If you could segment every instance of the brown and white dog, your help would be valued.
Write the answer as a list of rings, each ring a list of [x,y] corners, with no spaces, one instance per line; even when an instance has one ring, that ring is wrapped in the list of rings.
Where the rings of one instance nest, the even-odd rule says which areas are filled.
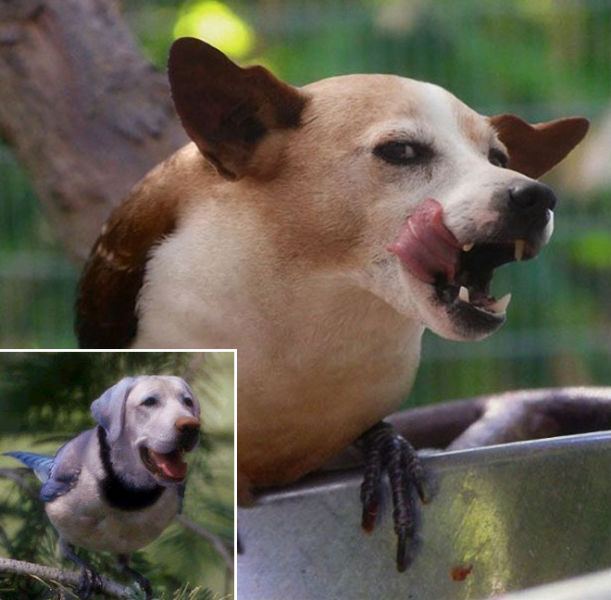
[[[241,494],[244,499],[251,488],[288,483],[317,468],[398,407],[410,389],[418,365],[422,332],[427,327],[447,339],[476,341],[502,326],[509,298],[495,300],[488,290],[495,266],[535,256],[552,234],[555,197],[550,188],[534,180],[562,160],[587,133],[586,119],[568,118],[532,126],[514,115],[481,116],[437,85],[389,75],[354,75],[329,78],[298,89],[281,82],[262,67],[239,68],[217,50],[199,40],[184,38],[174,44],[168,65],[175,105],[192,142],[153,170],[113,214],[94,247],[80,284],[77,325],[81,346],[99,348],[238,348],[238,454]]]

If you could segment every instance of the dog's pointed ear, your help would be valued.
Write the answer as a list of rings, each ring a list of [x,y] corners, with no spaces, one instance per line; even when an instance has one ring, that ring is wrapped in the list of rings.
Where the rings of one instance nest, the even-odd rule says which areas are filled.
[[[488,118],[500,140],[507,148],[509,155],[509,168],[533,178],[538,178],[548,171],[566,157],[569,153],[585,136],[589,127],[589,120],[579,117],[569,117],[532,125],[513,114],[502,114]]]
[[[279,80],[263,67],[240,68],[217,49],[202,41],[189,37],[176,40],[170,51],[168,70],[173,99],[177,112],[188,135],[196,144],[203,155],[215,165],[221,175],[231,180],[239,179],[246,171],[256,145],[269,130],[298,127],[307,98],[301,91]]]
[[[120,436],[124,426],[125,418],[125,406],[126,400],[136,381],[135,377],[125,377],[116,384],[107,390],[97,399],[91,405],[91,412],[96,422],[106,430],[108,443],[113,443],[117,441]]]

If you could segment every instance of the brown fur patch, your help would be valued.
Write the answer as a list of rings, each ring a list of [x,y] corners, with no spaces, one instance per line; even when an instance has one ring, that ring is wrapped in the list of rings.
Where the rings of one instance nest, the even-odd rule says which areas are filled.
[[[135,189],[122,205],[117,208],[103,227],[101,234],[92,249],[79,283],[77,295],[75,327],[80,348],[127,348],[137,334],[138,319],[136,309],[137,299],[143,283],[148,258],[152,248],[175,230],[182,209],[189,197],[184,188],[171,184],[181,181],[181,177],[166,177],[165,173],[179,170],[179,164],[191,165],[183,180],[186,184],[198,175],[193,170],[211,170],[203,161],[179,161],[187,149],[183,149],[149,173]]]

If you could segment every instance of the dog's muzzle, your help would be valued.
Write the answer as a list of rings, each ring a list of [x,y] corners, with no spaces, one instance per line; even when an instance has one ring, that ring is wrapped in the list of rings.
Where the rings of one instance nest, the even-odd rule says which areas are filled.
[[[436,301],[445,307],[450,317],[460,329],[482,334],[491,332],[503,323],[511,295],[507,294],[498,300],[491,295],[490,286],[494,270],[503,264],[533,258],[545,242],[545,231],[556,203],[556,197],[550,188],[538,182],[521,180],[510,185],[493,201],[500,218],[491,230],[475,232],[473,239],[460,242],[443,222],[443,208],[439,202],[431,198],[424,200],[406,220],[396,240],[388,249],[399,258],[405,269],[415,278],[430,285],[434,289]]]
[[[187,464],[184,460],[184,454],[193,450],[198,443],[200,428],[200,420],[194,417],[181,417],[174,422],[177,430],[177,439],[176,448],[172,451],[163,453],[144,446],[140,447],[140,457],[145,467],[160,480],[171,482],[182,482],[187,475]]]

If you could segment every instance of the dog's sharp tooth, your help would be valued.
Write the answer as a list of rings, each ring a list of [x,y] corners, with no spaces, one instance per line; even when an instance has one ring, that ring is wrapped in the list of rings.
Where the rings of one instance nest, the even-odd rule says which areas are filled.
[[[460,286],[458,295],[459,299],[463,301],[464,302],[469,303],[470,301],[469,291],[467,287],[463,286]]]
[[[526,243],[524,239],[519,239],[515,241],[514,250],[514,256],[516,261],[521,261],[523,257]]]
[[[469,252],[474,247],[474,243],[467,243],[462,246],[462,250],[465,252]]]
[[[487,309],[492,312],[499,314],[503,314],[506,312],[507,308],[510,303],[511,299],[511,293],[509,293],[504,296],[496,301],[495,303],[488,306]]]

